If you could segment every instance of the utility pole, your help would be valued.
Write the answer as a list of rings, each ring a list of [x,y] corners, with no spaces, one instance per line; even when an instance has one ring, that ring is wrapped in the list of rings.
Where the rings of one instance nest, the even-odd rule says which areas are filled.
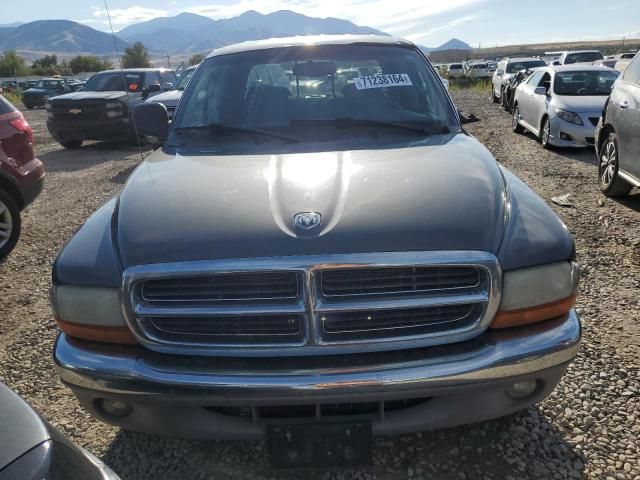
[[[168,68],[171,68],[170,55],[168,54],[166,55],[168,64]]]
[[[622,42],[622,50],[624,53],[625,43],[626,37],[623,37]]]

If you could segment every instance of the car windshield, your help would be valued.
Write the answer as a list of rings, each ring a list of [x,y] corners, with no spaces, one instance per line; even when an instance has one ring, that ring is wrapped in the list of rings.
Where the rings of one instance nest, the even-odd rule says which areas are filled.
[[[451,64],[449,67],[449,69],[462,69],[462,64]]]
[[[581,52],[579,53],[571,53],[567,55],[564,64],[582,63],[595,62],[595,61],[603,59],[603,55],[599,52]]]
[[[86,83],[82,90],[85,91],[94,91],[98,92],[103,91],[125,91],[136,92],[142,89],[142,73],[118,72],[109,72],[107,73],[100,73],[93,76]]]
[[[60,84],[60,82],[56,80],[40,80],[35,83],[35,88],[41,88],[46,89],[57,88]]]
[[[554,88],[555,93],[559,95],[580,96],[608,96],[611,92],[614,83],[619,73],[615,71],[601,70],[603,71],[580,71],[558,72],[555,75]]]
[[[509,73],[515,73],[521,70],[525,70],[533,68],[542,67],[546,66],[545,62],[541,60],[530,60],[526,61],[516,61],[507,63],[506,72]]]
[[[378,140],[409,135],[423,137],[438,133],[446,133],[460,125],[440,80],[420,54],[412,48],[393,46],[355,45],[325,45],[314,47],[287,47],[238,53],[210,58],[201,64],[186,91],[166,145],[176,147],[217,147],[223,144],[243,145],[252,132],[261,136],[264,141],[327,142],[348,141],[354,139],[354,133]]]
[[[176,89],[179,90],[184,90],[189,80],[193,74],[195,70],[196,69],[187,69],[182,72],[180,76],[176,85]]]

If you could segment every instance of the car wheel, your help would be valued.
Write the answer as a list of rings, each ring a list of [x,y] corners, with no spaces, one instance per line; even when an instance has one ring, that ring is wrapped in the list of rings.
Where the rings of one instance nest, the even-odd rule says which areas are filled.
[[[516,104],[513,109],[512,122],[512,130],[516,133],[523,133],[525,128],[521,126],[519,122],[519,108]]]
[[[75,149],[80,148],[83,142],[83,140],[68,140],[66,141],[61,141],[60,143],[64,148],[69,149]]]
[[[20,212],[18,207],[14,200],[9,194],[0,189],[0,259],[6,257],[14,248],[17,243],[20,234],[21,226]]]
[[[552,149],[553,146],[550,143],[550,123],[548,117],[544,117],[542,123],[540,131],[540,141],[544,149]]]
[[[504,89],[502,91],[501,99],[501,103],[502,107],[506,110],[508,110],[508,105],[509,101],[507,91],[508,90]]]
[[[610,132],[607,137],[600,150],[598,165],[598,181],[600,190],[607,196],[612,197],[623,197],[629,194],[633,187],[618,175],[619,162],[618,161],[618,153],[617,138],[615,133]]]

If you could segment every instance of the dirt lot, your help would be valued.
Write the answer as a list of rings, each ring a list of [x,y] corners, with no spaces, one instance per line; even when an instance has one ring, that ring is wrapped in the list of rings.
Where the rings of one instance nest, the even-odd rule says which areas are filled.
[[[78,443],[104,459],[124,479],[176,479],[315,478],[546,479],[551,478],[640,479],[640,377],[638,368],[640,329],[638,290],[640,282],[640,194],[622,202],[606,199],[598,192],[592,151],[544,151],[532,136],[511,133],[509,116],[490,103],[487,95],[460,91],[454,96],[459,106],[478,115],[483,120],[468,129],[481,140],[501,162],[516,173],[549,203],[552,196],[572,192],[575,208],[553,207],[574,235],[584,276],[578,306],[584,322],[585,340],[580,354],[553,395],[539,406],[505,419],[438,432],[376,439],[373,468],[359,471],[287,473],[272,472],[267,464],[264,445],[258,442],[196,442],[126,433],[92,420],[55,376],[51,356],[56,331],[48,303],[51,265],[55,254],[92,211],[117,192],[141,157],[135,148],[90,144],[77,151],[64,151],[47,135],[44,110],[25,113],[35,132],[38,152],[48,171],[45,191],[24,214],[23,236],[16,251],[0,267],[0,379],[23,395],[35,408]]]

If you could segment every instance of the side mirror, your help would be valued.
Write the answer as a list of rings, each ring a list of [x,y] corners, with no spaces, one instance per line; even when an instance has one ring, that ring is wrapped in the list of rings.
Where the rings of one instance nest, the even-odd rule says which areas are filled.
[[[134,126],[137,131],[145,135],[156,138],[162,142],[167,138],[169,127],[169,117],[166,108],[163,104],[156,102],[144,103],[137,105],[133,112],[133,116]]]
[[[559,61],[555,60],[557,61],[553,61],[552,64],[552,65],[557,66],[561,65]]]
[[[544,87],[540,87],[540,86],[535,88],[534,93],[536,95],[546,96],[547,94],[547,89]]]
[[[165,91],[172,90],[173,88],[173,84],[169,82],[164,84],[164,89]]]

